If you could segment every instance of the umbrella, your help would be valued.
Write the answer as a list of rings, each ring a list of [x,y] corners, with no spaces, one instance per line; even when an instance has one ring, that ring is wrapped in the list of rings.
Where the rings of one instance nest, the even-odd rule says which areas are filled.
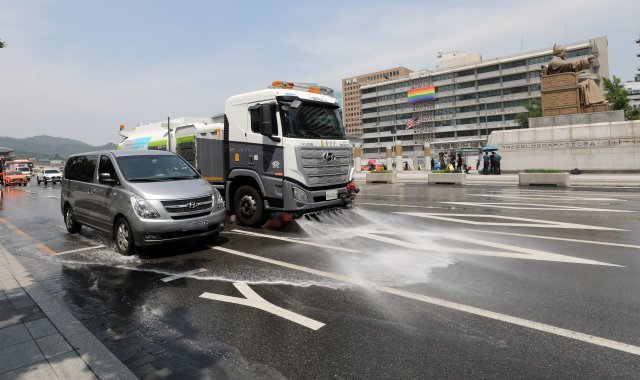
[[[368,165],[374,165],[376,164],[376,160],[372,160],[374,159],[368,161]]]
[[[482,146],[482,151],[485,152],[489,152],[498,151],[498,148],[496,146],[492,145],[487,145],[483,147]]]

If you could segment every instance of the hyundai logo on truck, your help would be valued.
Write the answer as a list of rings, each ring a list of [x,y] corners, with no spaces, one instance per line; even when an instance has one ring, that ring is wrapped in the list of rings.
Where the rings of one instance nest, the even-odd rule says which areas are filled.
[[[322,156],[325,161],[329,162],[333,162],[336,158],[335,154],[331,152],[325,152]]]

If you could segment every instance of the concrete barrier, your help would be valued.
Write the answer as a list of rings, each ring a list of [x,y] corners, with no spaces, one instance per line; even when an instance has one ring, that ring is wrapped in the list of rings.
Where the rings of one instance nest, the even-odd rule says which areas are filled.
[[[466,185],[466,173],[428,173],[428,184],[453,184]]]
[[[383,173],[370,172],[366,173],[366,182],[369,183],[388,183],[395,184],[397,181],[397,177],[396,173]]]
[[[569,173],[519,173],[519,186],[542,185],[554,185],[560,187],[569,187]]]

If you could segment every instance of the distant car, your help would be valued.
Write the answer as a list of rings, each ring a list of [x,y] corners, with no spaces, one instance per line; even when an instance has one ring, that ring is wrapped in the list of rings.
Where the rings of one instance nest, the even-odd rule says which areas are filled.
[[[28,181],[27,176],[20,171],[16,170],[8,170],[4,172],[2,181],[5,186],[15,185],[18,186],[23,185],[21,186],[26,186]]]
[[[62,174],[56,169],[44,169],[36,175],[37,184],[43,182],[46,187],[48,182],[52,182],[54,185],[62,181]]]
[[[16,168],[16,170],[21,172],[27,176],[27,180],[30,181],[30,180],[33,176],[33,172],[31,170],[28,166],[20,166]]]

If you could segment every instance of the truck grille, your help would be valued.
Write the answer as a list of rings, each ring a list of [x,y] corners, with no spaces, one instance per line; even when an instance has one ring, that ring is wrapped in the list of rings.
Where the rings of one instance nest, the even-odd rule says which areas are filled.
[[[162,204],[167,212],[171,214],[172,218],[177,219],[182,219],[201,216],[203,215],[202,211],[211,209],[213,205],[212,197],[206,196],[202,197],[180,200],[173,200],[161,201]]]
[[[308,186],[323,186],[341,184],[349,182],[349,173],[351,161],[351,147],[298,147],[297,152],[302,168],[301,172],[305,175]]]

